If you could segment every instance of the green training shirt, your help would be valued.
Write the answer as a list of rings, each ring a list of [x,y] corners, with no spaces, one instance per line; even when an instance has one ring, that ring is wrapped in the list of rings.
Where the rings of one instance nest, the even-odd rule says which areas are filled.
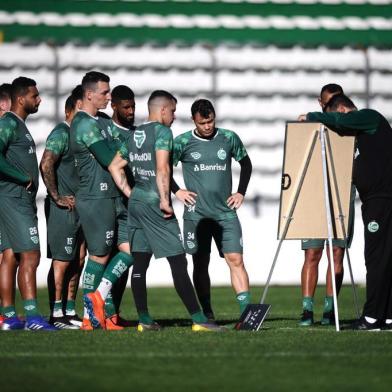
[[[246,149],[237,134],[228,130],[218,128],[215,136],[211,139],[205,139],[198,137],[194,131],[188,131],[176,137],[174,143],[173,163],[176,165],[181,162],[185,185],[187,190],[197,193],[196,201],[195,205],[184,208],[184,219],[193,220],[198,220],[204,217],[220,220],[231,219],[236,217],[236,212],[227,206],[227,199],[232,193],[232,180],[231,161],[233,157],[237,162],[247,156]]]
[[[155,152],[161,150],[172,151],[173,142],[173,138],[171,129],[157,122],[150,122],[138,126],[129,138],[121,152],[123,157],[127,159],[134,178],[135,184],[131,194],[131,199],[142,201],[153,204],[159,203],[160,198],[156,180],[156,157]]]
[[[5,157],[7,161],[21,172],[29,176],[32,181],[32,184],[28,192],[24,185],[17,184],[5,178],[0,178],[0,196],[18,197],[29,196],[35,200],[39,183],[39,174],[35,143],[24,121],[18,116],[11,112],[7,112],[0,120],[0,152]]]
[[[119,192],[109,172],[103,167],[99,163],[89,149],[92,144],[106,140],[110,146],[114,143],[109,119],[108,122],[109,125],[105,125],[98,117],[94,117],[83,111],[79,111],[75,116],[72,122],[70,132],[70,141],[71,153],[73,153],[75,158],[79,180],[79,186],[75,196],[85,199],[91,199],[110,198],[119,196]]]
[[[55,165],[58,193],[61,195],[75,195],[78,187],[79,179],[76,168],[74,155],[73,155],[69,146],[70,132],[70,126],[65,122],[61,122],[52,130],[47,139],[45,149],[51,152],[59,157]]]

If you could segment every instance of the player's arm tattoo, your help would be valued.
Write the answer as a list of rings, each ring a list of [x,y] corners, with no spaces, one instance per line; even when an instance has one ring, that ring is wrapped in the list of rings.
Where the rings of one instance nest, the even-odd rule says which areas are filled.
[[[126,160],[122,158],[121,154],[117,153],[108,167],[108,169],[111,174],[113,179],[117,186],[125,196],[129,198],[131,192],[131,188],[128,183],[126,175],[124,168],[127,164]]]
[[[55,165],[59,158],[59,156],[48,150],[45,150],[42,157],[40,165],[40,169],[42,177],[49,194],[55,202],[59,199],[59,195],[56,182]]]

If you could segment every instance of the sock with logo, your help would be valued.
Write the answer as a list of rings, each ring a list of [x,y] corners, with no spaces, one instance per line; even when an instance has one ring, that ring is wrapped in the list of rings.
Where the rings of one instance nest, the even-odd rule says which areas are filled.
[[[303,310],[311,311],[312,313],[313,309],[313,305],[314,301],[313,297],[305,297],[307,296],[303,297],[302,304]]]
[[[74,316],[76,315],[75,306],[75,300],[69,299],[67,299],[66,308],[66,315],[69,316]]]
[[[122,275],[133,264],[134,260],[132,256],[124,252],[119,252],[114,256],[106,267],[101,281],[97,289],[101,295],[102,299],[106,299],[113,285]],[[113,303],[112,298],[109,302]]]
[[[16,317],[16,311],[15,306],[8,306],[6,307],[2,307],[1,314],[5,316],[6,318],[15,317]]]
[[[63,317],[62,302],[62,300],[59,300],[54,302],[52,316],[55,317]]]
[[[83,295],[93,292],[97,289],[105,270],[105,265],[96,262],[88,258],[86,265],[85,271],[84,272],[82,282],[83,280]]]
[[[331,312],[333,309],[333,296],[326,296],[324,300],[324,313]]]
[[[242,314],[246,307],[250,302],[250,293],[249,291],[245,291],[245,292],[238,293],[236,296],[237,301],[240,307],[240,313]]]
[[[31,299],[27,300],[23,300],[23,306],[27,317],[40,315],[39,314],[38,306],[37,301],[37,299]]]
[[[110,317],[111,317],[116,314],[116,310],[114,305],[112,296],[111,292],[109,292],[106,297],[105,300],[105,314],[107,318]]]
[[[101,279],[105,269],[105,265],[96,262],[88,258],[86,265],[82,281],[83,294],[85,295],[95,291]],[[86,308],[84,306],[84,318],[88,318],[88,313]]]

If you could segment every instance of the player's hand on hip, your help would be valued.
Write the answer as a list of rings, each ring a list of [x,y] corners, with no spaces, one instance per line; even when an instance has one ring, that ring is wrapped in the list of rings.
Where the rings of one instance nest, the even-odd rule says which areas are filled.
[[[164,201],[165,202],[160,202],[160,209],[163,213],[163,217],[165,218],[169,218],[174,214],[174,210],[173,209],[169,204],[168,202]]]
[[[302,114],[298,117],[297,121],[298,121],[302,122],[307,121],[307,116],[306,114]]]
[[[72,210],[75,206],[75,197],[73,196],[59,196],[59,197],[56,201],[55,199],[56,204],[60,207],[65,207],[69,210]]]
[[[192,192],[185,189],[179,189],[175,194],[176,198],[182,202],[187,207],[195,204],[197,195],[195,192]]]
[[[232,209],[237,209],[242,205],[244,198],[244,196],[240,193],[234,193],[236,194],[232,194],[227,200],[227,205]]]

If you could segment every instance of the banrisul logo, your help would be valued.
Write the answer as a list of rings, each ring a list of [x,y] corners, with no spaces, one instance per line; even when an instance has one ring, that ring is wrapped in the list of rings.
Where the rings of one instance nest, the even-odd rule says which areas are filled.
[[[146,136],[144,131],[136,130],[134,133],[134,140],[136,144],[137,148],[141,148],[146,139]]]
[[[193,157],[196,161],[197,160],[201,158],[201,154],[198,152],[193,152],[191,153],[192,159]]]
[[[226,159],[226,157],[227,155],[225,150],[221,148],[217,153],[218,158],[222,160]]]
[[[369,223],[367,227],[369,232],[374,233],[378,231],[379,229],[379,225],[376,221],[373,221],[369,222]]]

